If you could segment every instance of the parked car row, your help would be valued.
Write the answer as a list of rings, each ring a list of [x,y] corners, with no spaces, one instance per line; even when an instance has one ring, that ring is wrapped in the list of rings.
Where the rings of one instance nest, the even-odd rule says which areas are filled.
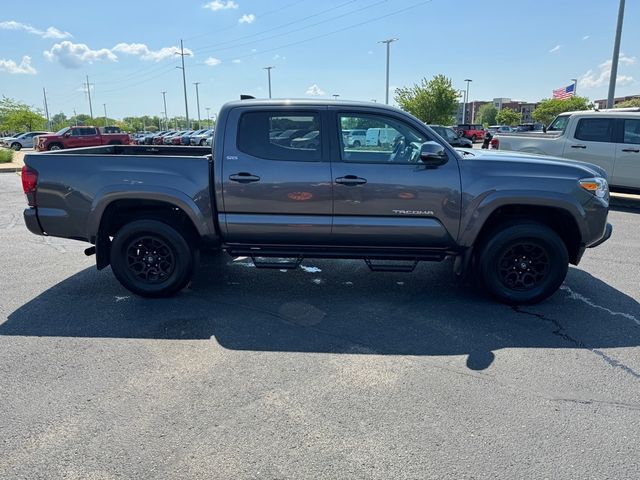
[[[206,144],[207,139],[213,136],[213,129],[201,129],[196,131],[190,130],[168,130],[157,132],[143,132],[135,135],[134,140],[135,144],[142,145],[184,145],[182,146],[195,145],[202,146]]]
[[[34,138],[40,135],[45,135],[50,134],[53,132],[37,131],[35,132],[23,132],[11,137],[4,137],[0,143],[0,147],[1,146],[12,149],[18,151],[24,148],[32,148],[33,146]]]

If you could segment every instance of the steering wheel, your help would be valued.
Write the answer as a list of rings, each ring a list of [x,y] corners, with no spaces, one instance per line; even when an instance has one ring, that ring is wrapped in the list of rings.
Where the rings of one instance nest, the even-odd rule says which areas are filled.
[[[409,163],[418,163],[420,157],[421,145],[417,142],[411,142],[407,148],[409,151]]]
[[[392,153],[389,158],[389,162],[398,163],[402,161],[404,155],[405,145],[405,140],[403,136],[398,136],[394,141]]]

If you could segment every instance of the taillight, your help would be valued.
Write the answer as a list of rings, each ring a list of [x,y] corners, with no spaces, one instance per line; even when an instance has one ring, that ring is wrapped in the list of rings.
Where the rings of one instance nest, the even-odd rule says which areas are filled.
[[[491,148],[494,149],[499,149],[499,143],[500,145],[499,139],[495,138],[493,138],[490,142]]]
[[[34,207],[36,206],[36,195],[38,176],[38,172],[31,168],[26,165],[23,165],[21,175],[23,190],[27,197],[28,205]]]

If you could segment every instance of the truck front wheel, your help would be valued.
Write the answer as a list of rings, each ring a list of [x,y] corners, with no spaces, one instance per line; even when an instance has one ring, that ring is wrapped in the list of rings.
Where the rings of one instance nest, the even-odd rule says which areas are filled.
[[[111,246],[110,256],[112,269],[116,277],[123,286],[135,294],[145,297],[167,297],[175,294],[184,288],[191,280],[197,261],[197,249],[180,233],[170,225],[156,220],[137,220],[123,226],[116,234]]]
[[[545,225],[533,222],[506,224],[492,231],[480,248],[476,264],[479,277],[484,287],[495,297],[505,303],[513,305],[538,303],[553,294],[561,285],[567,275],[569,258],[566,246],[557,233]]]

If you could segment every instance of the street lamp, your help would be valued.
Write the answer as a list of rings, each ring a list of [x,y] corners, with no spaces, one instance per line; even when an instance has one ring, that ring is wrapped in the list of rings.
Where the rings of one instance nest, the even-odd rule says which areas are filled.
[[[341,95],[337,94],[333,94],[332,97],[333,95],[334,100],[338,100],[336,99]]]
[[[210,118],[210,107],[205,107],[205,109],[207,113],[207,126],[210,130],[211,127]]]
[[[199,100],[199,94],[198,87],[201,82],[194,82],[195,87],[196,91],[197,108],[198,118],[198,129],[202,128],[201,127],[200,107]]]
[[[384,40],[377,43],[382,43],[386,44],[386,83],[385,102],[388,106],[389,102],[389,76],[390,54],[390,43],[400,40],[397,38],[392,38]]]
[[[107,114],[106,103],[103,103],[104,111],[104,119],[105,125],[103,126],[107,127]]]
[[[463,119],[462,123],[466,123],[466,115],[467,105],[469,97],[469,85],[472,80],[470,79],[465,79],[466,84],[467,82],[465,99],[463,113]]]
[[[164,114],[165,126],[165,130],[169,129],[168,128],[167,108],[166,105],[166,91],[162,91],[164,108]]]
[[[618,66],[620,45],[623,21],[624,16],[625,0],[620,0],[617,23],[617,27],[616,31],[612,61],[610,79],[607,103],[607,108],[613,108],[614,105],[615,89],[617,77],[617,70]]]
[[[271,70],[276,67],[274,66],[266,66],[268,67],[263,67],[263,69],[267,70],[268,74],[268,85],[269,99],[273,98],[272,97],[271,80]]]

